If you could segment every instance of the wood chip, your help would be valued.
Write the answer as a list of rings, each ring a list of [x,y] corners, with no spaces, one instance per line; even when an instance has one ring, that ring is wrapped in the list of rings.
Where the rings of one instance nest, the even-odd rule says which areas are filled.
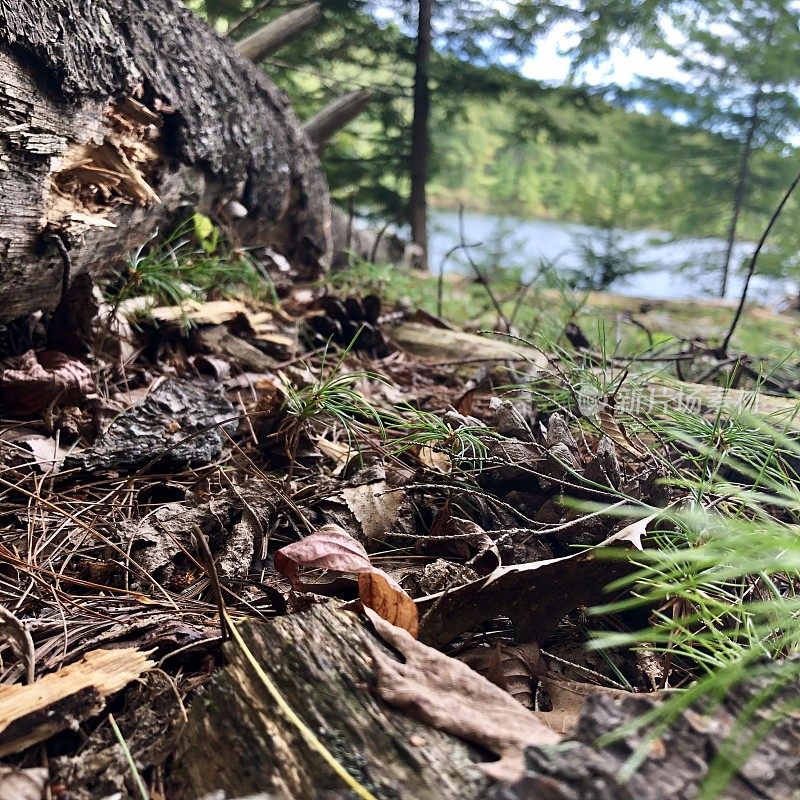
[[[23,750],[46,739],[63,730],[74,727],[76,723],[101,711],[106,697],[121,689],[155,665],[145,653],[133,648],[112,649],[88,652],[81,660],[26,686],[0,686],[0,757]]]

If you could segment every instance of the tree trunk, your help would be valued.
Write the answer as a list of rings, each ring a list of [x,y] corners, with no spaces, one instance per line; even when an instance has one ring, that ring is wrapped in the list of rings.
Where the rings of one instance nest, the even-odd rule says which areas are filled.
[[[732,253],[735,242],[739,218],[744,200],[746,187],[749,174],[749,163],[753,148],[753,141],[760,122],[759,115],[761,101],[763,94],[763,86],[759,85],[754,95],[751,107],[751,112],[745,138],[740,155],[740,159],[733,199],[733,210],[727,234],[725,255],[723,260],[720,290],[720,297],[724,298],[726,294]]]
[[[286,98],[265,76],[177,0],[93,0],[5,0],[0,5],[0,323],[56,305],[72,279],[85,272],[97,278],[123,263],[125,255],[199,209],[221,223],[234,241],[243,245],[268,245],[287,255],[296,279],[315,278],[326,267],[330,245],[330,215],[327,189],[319,161]]]
[[[422,268],[428,267],[427,207],[426,187],[428,176],[430,95],[429,82],[429,67],[431,51],[431,34],[432,0],[418,0],[418,30],[415,57],[415,71],[413,101],[413,115],[410,169],[411,186],[410,197],[410,221],[413,242],[419,246]]]

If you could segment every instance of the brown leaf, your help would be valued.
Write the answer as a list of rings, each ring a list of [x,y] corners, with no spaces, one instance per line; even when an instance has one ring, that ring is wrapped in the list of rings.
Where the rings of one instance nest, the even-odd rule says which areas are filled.
[[[44,800],[48,778],[48,770],[44,768],[28,768],[22,769],[17,767],[0,765],[0,800]]]
[[[385,480],[343,489],[341,493],[348,507],[361,525],[364,534],[369,540],[382,539],[390,530],[397,518],[399,508],[405,496],[403,492],[390,490]]]
[[[295,589],[303,589],[303,584],[299,576],[299,568],[333,570],[341,572],[359,573],[373,568],[362,545],[339,526],[332,523],[322,527],[316,532],[298,542],[285,546],[276,552],[274,561],[276,570],[287,577]]]
[[[418,635],[418,614],[415,603],[393,578],[371,564],[368,556],[362,545],[338,525],[331,524],[321,527],[318,532],[298,542],[280,549],[275,555],[275,569],[289,579],[294,589],[301,590],[307,588],[299,574],[300,567],[308,569],[325,569],[358,574],[359,578],[359,598],[364,605],[372,608],[383,617],[402,627],[414,636]]]
[[[417,455],[418,459],[424,466],[433,471],[448,474],[452,471],[452,460],[448,454],[430,445],[423,445],[418,448]]]
[[[42,351],[35,353],[31,350],[22,355],[19,369],[5,371],[0,382],[4,402],[9,412],[16,415],[32,415],[47,408],[57,401],[63,404],[75,404],[93,391],[91,371],[88,366],[77,360],[57,351]]]
[[[532,709],[534,705],[533,682],[539,667],[540,651],[538,644],[528,643],[517,646],[498,642],[493,647],[476,647],[459,656],[459,659],[497,686],[506,691],[526,708]]]
[[[396,626],[408,631],[415,639],[418,635],[419,623],[417,608],[412,598],[384,573],[378,570],[359,573],[359,598],[364,605],[372,609],[384,619]]]
[[[506,616],[511,619],[518,640],[539,642],[550,633],[565,615],[576,608],[600,602],[604,597],[604,587],[633,569],[626,559],[598,559],[601,549],[620,546],[641,549],[641,540],[649,524],[658,513],[627,526],[597,546],[569,556],[517,565],[498,567],[488,576],[448,591],[417,599],[417,605],[421,615],[420,639],[434,646],[441,646],[483,622],[498,616]]]
[[[52,437],[41,434],[28,427],[17,427],[7,429],[0,432],[0,445],[7,443],[20,457],[20,461],[29,463],[36,466],[41,473],[58,472],[60,467],[69,451]]]
[[[632,693],[626,691],[587,683],[568,680],[548,674],[540,678],[540,685],[547,692],[551,705],[551,710],[534,712],[541,721],[555,731],[565,734],[570,734],[575,729],[581,712],[589,697],[600,694],[613,699],[622,698]]]
[[[602,432],[607,436],[621,449],[637,460],[643,461],[649,459],[649,454],[641,448],[637,447],[625,431],[624,426],[615,419],[613,406],[604,404],[598,413],[599,426]]]
[[[378,634],[405,658],[402,664],[375,646],[371,650],[376,677],[378,695],[384,700],[428,724],[486,748],[500,757],[499,761],[481,765],[484,770],[497,780],[514,781],[523,769],[522,752],[529,745],[556,744],[562,737],[542,723],[510,695],[484,678],[466,665],[416,641],[405,631],[391,625],[373,613],[367,612]]]

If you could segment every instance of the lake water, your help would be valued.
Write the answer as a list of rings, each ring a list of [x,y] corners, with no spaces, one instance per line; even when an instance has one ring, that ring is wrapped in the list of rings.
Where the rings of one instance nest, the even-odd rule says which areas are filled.
[[[524,219],[472,212],[464,214],[465,239],[469,243],[481,242],[483,247],[470,249],[471,258],[484,268],[493,263],[521,270],[524,277],[529,278],[538,272],[543,261],[553,264],[561,275],[584,266],[581,250],[582,242],[601,248],[605,232],[589,226],[545,220]],[[608,288],[616,293],[661,299],[679,299],[717,296],[725,242],[720,239],[692,239],[674,240],[669,234],[651,231],[621,232],[615,246],[631,252],[631,262],[647,268],[616,281]],[[449,211],[433,210],[430,215],[429,262],[432,271],[437,272],[447,252],[461,242],[458,213]],[[784,282],[755,275],[751,283],[749,297],[771,305],[778,305],[793,289]],[[752,244],[743,243],[736,246],[728,286],[727,298],[738,298],[744,279],[740,267],[747,264],[752,251]],[[445,271],[471,272],[468,263],[459,252],[447,258]]]

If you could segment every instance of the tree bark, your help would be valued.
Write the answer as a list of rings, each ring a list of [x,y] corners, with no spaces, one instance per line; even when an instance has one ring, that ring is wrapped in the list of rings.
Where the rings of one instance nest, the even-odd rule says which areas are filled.
[[[789,798],[796,789],[800,754],[796,744],[800,723],[795,712],[798,688],[797,671],[784,670],[785,680],[756,677],[732,686],[721,703],[684,712],[648,746],[642,766],[626,784],[619,772],[636,749],[645,743],[646,730],[632,732],[603,749],[597,741],[651,710],[661,699],[627,692],[590,694],[572,733],[559,746],[529,746],[525,752],[525,768],[512,785],[491,785],[474,763],[487,757],[458,739],[413,718],[377,698],[378,683],[372,655],[376,648],[389,652],[355,615],[326,604],[267,622],[248,622],[239,628],[249,650],[282,697],[352,778],[378,800],[527,800],[531,798],[574,800],[696,798],[715,755],[722,752],[739,716],[750,709],[754,715],[738,737],[746,763],[732,770],[731,782],[720,796],[732,800]],[[176,757],[173,778],[188,797],[221,790],[229,797],[261,790],[280,800],[354,796],[318,753],[313,751],[237,646],[227,644],[228,666],[192,703]],[[424,719],[427,712],[423,686],[419,698],[403,706]],[[761,727],[763,737],[750,752],[743,743]],[[773,726],[765,724],[774,715]]]
[[[726,294],[733,248],[735,244],[738,223],[745,196],[745,192],[749,175],[749,164],[753,148],[753,143],[760,121],[760,105],[763,94],[763,86],[759,85],[753,97],[750,116],[744,142],[742,147],[733,198],[733,208],[726,239],[726,248],[723,262],[720,289],[720,297],[724,298]]]
[[[313,279],[326,268],[330,246],[330,215],[327,189],[319,161],[282,91],[178,0],[151,3],[142,0],[6,0],[0,3],[0,323],[39,309],[53,309],[75,276],[86,273],[99,278],[123,263],[125,255],[199,209],[222,223],[234,241],[244,245],[268,245],[287,255],[296,279]],[[232,200],[248,210],[244,219],[225,212]]]
[[[429,68],[432,45],[431,40],[432,0],[418,0],[418,29],[415,56],[415,76],[414,80],[412,136],[410,166],[411,189],[410,194],[410,218],[412,239],[421,249],[420,259],[422,268],[428,267],[427,203],[426,186],[428,177],[429,143],[430,92],[429,81]]]
[[[474,765],[470,747],[450,735],[434,730],[379,701],[370,691],[376,682],[369,648],[380,646],[356,616],[327,605],[265,623],[247,623],[240,630],[248,646],[288,703],[355,779],[378,798],[461,800],[477,799],[488,782]],[[277,709],[274,701],[239,649],[232,644],[228,646],[229,666],[195,702],[176,757],[179,770],[194,797],[223,788],[231,797],[261,790],[283,799],[346,796],[344,783],[299,734],[295,726]]]

